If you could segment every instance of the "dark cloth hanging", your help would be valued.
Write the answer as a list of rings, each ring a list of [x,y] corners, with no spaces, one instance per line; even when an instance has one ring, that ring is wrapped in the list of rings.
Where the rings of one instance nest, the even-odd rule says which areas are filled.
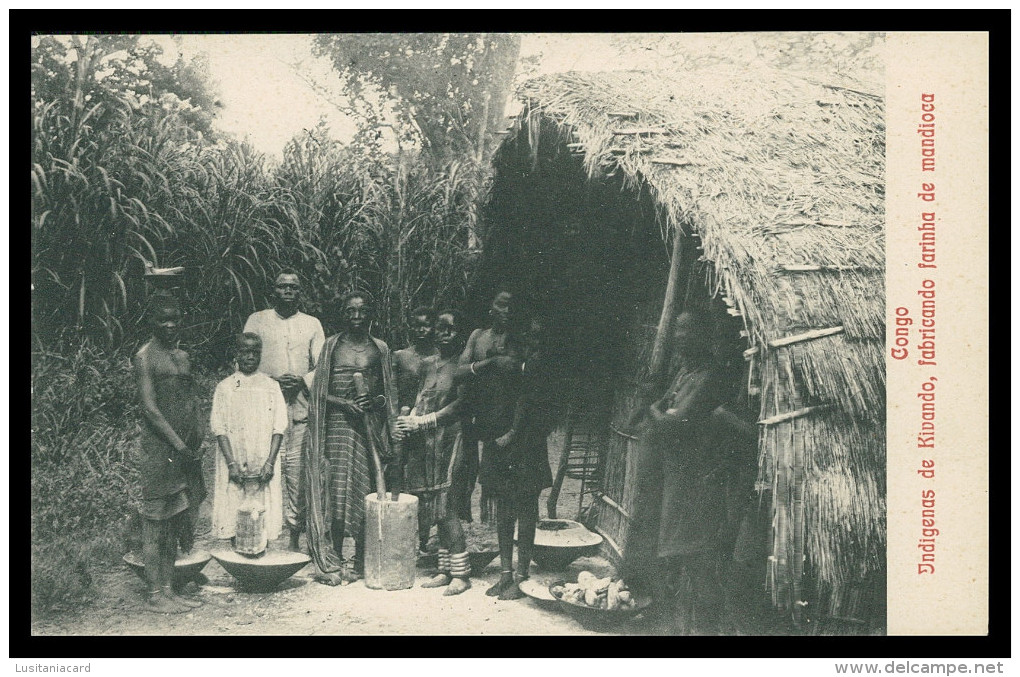
[[[662,405],[667,412],[664,416],[647,418],[638,430],[636,480],[638,488],[633,508],[632,522],[621,567],[625,578],[637,585],[654,582],[662,577],[660,558],[682,556],[715,550],[726,521],[725,480],[717,450],[711,443],[713,437],[710,414],[725,401],[728,380],[720,370],[706,367],[680,371]]]
[[[660,407],[668,413],[650,416],[639,429],[636,453],[638,490],[621,569],[622,576],[636,589],[647,591],[667,602],[664,609],[673,608],[671,619],[676,633],[713,632],[721,618],[723,602],[732,597],[732,581],[726,583],[723,564],[738,557],[744,561],[763,555],[756,506],[750,501],[757,472],[757,432],[754,424],[735,412],[740,408],[728,406],[731,379],[724,370],[707,369],[681,371]]]

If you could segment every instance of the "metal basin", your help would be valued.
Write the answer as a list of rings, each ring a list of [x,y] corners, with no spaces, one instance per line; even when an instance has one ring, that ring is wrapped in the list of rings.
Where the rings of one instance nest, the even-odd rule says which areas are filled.
[[[268,591],[274,589],[281,583],[296,573],[312,560],[308,554],[288,551],[271,551],[258,558],[250,558],[232,551],[224,550],[212,552],[212,557],[229,573],[236,579],[238,587],[248,590]]]
[[[551,594],[548,583],[529,578],[520,582],[519,587],[522,592],[530,598],[534,600],[541,606],[549,608],[554,608],[559,606],[560,601]]]
[[[174,563],[174,585],[179,587],[196,578],[212,557],[209,552],[197,550],[188,555],[179,557]],[[147,583],[144,564],[141,557],[132,552],[123,555],[123,560],[140,579]]]
[[[552,588],[565,585],[565,581],[555,581],[548,586],[549,595],[554,598],[562,609],[573,616],[584,625],[595,628],[610,626],[624,621],[636,615],[650,606],[653,601],[649,596],[635,596],[635,607],[613,609],[612,610],[595,608],[584,604],[578,604],[555,595]]]
[[[537,525],[535,539],[534,560],[540,569],[551,571],[563,570],[578,557],[597,554],[599,545],[604,541],[602,536],[592,532],[579,522],[562,519],[541,519]]]

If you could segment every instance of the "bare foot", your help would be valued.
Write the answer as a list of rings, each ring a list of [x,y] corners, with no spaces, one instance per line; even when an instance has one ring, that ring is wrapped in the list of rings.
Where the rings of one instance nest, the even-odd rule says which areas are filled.
[[[472,587],[470,580],[466,578],[461,578],[457,577],[452,579],[452,580],[443,594],[445,596],[452,596],[461,594]]]
[[[363,561],[359,559],[351,558],[345,564],[343,571],[343,580],[347,583],[354,583],[364,578],[364,566]]]
[[[503,572],[501,575],[499,580],[492,586],[486,590],[485,595],[492,597],[497,597],[501,595],[505,588],[514,585],[513,575],[509,572]]]
[[[187,608],[189,610],[203,605],[203,602],[194,598],[181,595],[171,587],[169,588],[164,588],[162,592],[167,597],[171,599],[176,603]],[[199,589],[195,582],[190,582],[184,587],[185,591],[190,585],[196,593]]]
[[[156,613],[169,614],[176,614],[183,613],[190,610],[190,607],[184,605],[178,602],[175,597],[171,597],[163,592],[151,594],[148,600],[146,610]]]
[[[180,595],[177,595],[175,601],[191,609],[196,608],[203,606],[204,602],[200,600]]]
[[[445,586],[451,583],[451,575],[444,573],[439,573],[427,581],[421,584],[421,587],[426,588],[435,588]]]
[[[319,583],[330,586],[337,586],[343,584],[343,577],[338,573],[316,573],[314,576],[314,580]]]
[[[498,595],[498,599],[504,601],[520,599],[526,596],[520,589],[518,583],[512,583],[502,590]]]

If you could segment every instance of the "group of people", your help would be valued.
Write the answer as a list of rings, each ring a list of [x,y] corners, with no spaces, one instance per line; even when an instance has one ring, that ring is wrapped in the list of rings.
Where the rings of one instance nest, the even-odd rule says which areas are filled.
[[[364,292],[350,292],[339,302],[339,333],[326,338],[319,320],[299,311],[301,282],[295,271],[284,270],[273,281],[273,307],[251,315],[236,340],[236,371],[215,387],[209,425],[217,444],[212,529],[216,539],[234,539],[239,505],[254,500],[263,511],[268,539],[275,539],[287,527],[290,549],[299,550],[302,532],[316,568],[316,580],[331,586],[363,577],[365,496],[377,488],[372,458],[380,458],[387,488],[413,494],[419,498],[419,546],[426,550],[433,526],[438,530],[438,572],[422,587],[445,587],[444,595],[460,594],[471,587],[469,558],[461,519],[471,520],[471,499],[476,481],[495,504],[502,576],[486,593],[504,599],[521,598],[520,581],[528,577],[541,490],[552,485],[545,440],[555,423],[539,379],[542,323],[536,318],[525,320],[514,295],[502,289],[492,300],[489,328],[474,330],[464,342],[465,327],[459,311],[418,308],[410,313],[411,346],[395,352],[372,334],[372,299]],[[196,510],[206,496],[201,466],[204,425],[187,354],[178,347],[181,303],[170,294],[157,294],[149,305],[151,337],[132,359],[144,418],[139,460],[142,483],[143,554],[151,609],[165,613],[183,612],[201,602],[174,590],[172,573],[178,546],[186,553],[193,547]],[[515,577],[513,553],[515,527],[519,546]],[[346,537],[354,539],[354,552],[343,552]]]

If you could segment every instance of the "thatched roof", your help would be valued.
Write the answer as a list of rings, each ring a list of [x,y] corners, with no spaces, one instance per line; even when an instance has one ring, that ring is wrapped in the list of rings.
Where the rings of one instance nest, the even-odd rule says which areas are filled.
[[[651,191],[659,207],[662,229],[698,234],[718,292],[743,316],[761,375],[762,410],[761,443],[764,477],[773,482],[776,505],[775,591],[796,601],[800,552],[805,552],[819,582],[836,588],[885,567],[884,175],[884,100],[879,96],[805,75],[718,68],[668,75],[641,72],[571,73],[540,77],[525,83],[520,96],[526,107],[521,115],[530,135],[558,133],[573,152],[582,153],[588,174],[622,172],[626,179]],[[775,418],[810,407],[820,407],[783,422]],[[784,346],[781,338],[808,336]]]

